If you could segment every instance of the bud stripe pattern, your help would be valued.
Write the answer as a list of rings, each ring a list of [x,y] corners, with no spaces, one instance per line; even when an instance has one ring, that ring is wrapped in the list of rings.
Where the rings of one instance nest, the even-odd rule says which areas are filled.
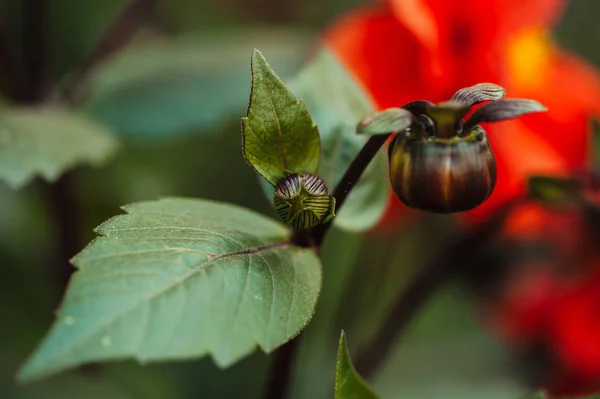
[[[328,189],[324,181],[317,176],[309,173],[304,173],[302,176],[304,188],[311,194],[318,195],[327,195]]]
[[[308,173],[300,174],[291,174],[280,180],[276,187],[274,195],[274,201],[275,211],[282,220],[296,228],[310,228],[327,222],[334,216],[335,208],[335,200],[332,196],[328,195],[328,188],[322,179],[315,175]]]

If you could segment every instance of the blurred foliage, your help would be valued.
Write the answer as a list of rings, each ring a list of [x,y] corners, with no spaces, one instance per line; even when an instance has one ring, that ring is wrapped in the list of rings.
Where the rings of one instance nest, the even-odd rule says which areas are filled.
[[[244,114],[249,86],[248,63],[252,47],[262,48],[275,69],[285,78],[293,75],[308,52],[313,38],[334,16],[363,0],[323,1],[235,0],[162,0],[140,43],[150,47],[176,42],[207,53],[214,34],[230,38],[217,44],[222,54],[243,53],[208,60],[196,54],[176,55],[177,44],[167,58],[150,61],[169,66],[188,59],[190,67],[156,80],[166,85],[154,87],[155,77],[136,70],[122,71],[139,83],[130,86],[124,82],[103,86],[125,53],[106,62],[91,82],[90,100],[83,106],[95,117],[119,128],[118,133],[127,137],[113,162],[102,169],[81,168],[74,173],[83,218],[80,227],[86,243],[93,237],[92,229],[117,212],[119,205],[171,195],[208,198],[241,204],[275,217],[256,180],[256,176],[241,157],[239,119]],[[16,193],[0,183],[0,262],[4,273],[0,283],[0,316],[4,323],[0,331],[0,397],[23,399],[99,397],[111,399],[214,398],[232,397],[261,398],[270,358],[259,353],[222,372],[209,359],[144,366],[131,362],[122,362],[78,370],[25,388],[14,384],[15,371],[39,341],[52,319],[59,297],[48,262],[55,241],[49,211],[42,196],[46,185],[39,181]],[[337,344],[341,327],[348,333],[351,353],[356,353],[372,335],[410,275],[449,231],[446,221],[440,220],[414,227],[403,236],[367,237],[337,231],[329,237],[324,251],[323,290],[313,321],[303,334],[293,382],[293,398],[332,398]],[[510,372],[513,367],[499,345],[481,331],[466,300],[452,287],[430,303],[401,342],[373,384],[383,398],[458,399],[514,399],[527,393]],[[51,62],[53,75],[62,79],[88,52],[127,1],[123,0],[52,0]],[[572,0],[555,34],[562,44],[600,65],[600,26],[596,21],[600,8],[598,0]],[[0,9],[11,32],[17,55],[20,51],[19,0],[0,0]],[[247,34],[245,28],[266,33],[256,36],[279,43],[269,50]],[[301,32],[296,43],[287,48],[281,32]],[[159,141],[146,139],[164,121],[170,121]],[[212,93],[197,100],[194,93]],[[192,75],[196,79],[189,82],[179,77]]]
[[[598,43],[600,43],[600,26],[597,22],[597,16],[600,11],[600,4],[594,0],[573,0],[568,2],[566,12],[556,28],[555,35],[559,43],[572,50],[580,54],[597,65],[600,65],[600,53],[598,50]]]
[[[83,162],[98,166],[102,165],[115,152],[117,145],[115,138],[101,125],[67,109],[56,108],[48,109],[39,109],[31,107],[12,107],[3,109],[0,120],[0,178],[13,188],[20,188],[38,176],[49,182],[53,182],[65,171]]]
[[[99,68],[91,82],[88,95],[83,106],[89,114],[122,134],[146,138],[152,137],[169,139],[178,134],[193,130],[200,132],[228,116],[238,113],[248,105],[248,95],[250,91],[250,79],[249,60],[254,48],[260,49],[273,65],[278,74],[287,77],[297,71],[306,57],[307,49],[312,37],[306,29],[260,28],[259,27],[205,32],[201,34],[155,39],[127,49]]]

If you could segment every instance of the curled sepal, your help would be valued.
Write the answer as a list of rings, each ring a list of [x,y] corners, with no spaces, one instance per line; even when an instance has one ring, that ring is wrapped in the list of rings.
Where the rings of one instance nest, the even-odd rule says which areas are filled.
[[[375,135],[382,134],[389,134],[393,132],[401,131],[409,127],[412,122],[412,114],[408,110],[401,108],[390,108],[366,117],[361,120],[357,126],[357,134],[364,134]]]
[[[275,188],[274,199],[275,210],[279,217],[286,223],[291,225],[296,228],[309,228],[329,222],[335,216],[335,197],[328,195],[327,187],[324,181],[316,175],[306,172],[302,174],[290,174],[279,181]]]
[[[548,109],[538,102],[533,100],[525,99],[504,99],[487,104],[476,110],[467,121],[463,127],[467,131],[482,122],[493,122],[516,118],[526,114],[546,111]]]
[[[485,101],[496,101],[502,99],[505,94],[505,89],[498,85],[490,83],[481,83],[458,90],[451,98],[451,100],[457,101],[469,106],[475,105]]]

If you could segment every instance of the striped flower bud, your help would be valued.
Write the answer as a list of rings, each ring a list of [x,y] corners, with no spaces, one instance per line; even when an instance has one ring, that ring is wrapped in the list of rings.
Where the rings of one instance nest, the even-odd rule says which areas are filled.
[[[427,211],[439,213],[450,213],[467,211],[483,203],[493,192],[496,181],[496,162],[485,131],[478,123],[485,122],[493,122],[514,118],[528,113],[545,111],[545,107],[532,100],[509,99],[503,100],[504,89],[496,85],[484,83],[460,90],[448,101],[437,105],[427,101],[415,101],[402,107],[413,114],[412,124],[407,129],[397,132],[389,147],[389,161],[391,185],[398,198],[408,206]],[[491,101],[475,111],[469,118],[464,120],[472,106],[485,101]]]
[[[280,180],[276,186],[274,196],[274,203],[276,212],[284,222],[291,225],[296,228],[310,228],[321,224],[326,223],[332,219],[335,213],[335,197],[328,195],[327,187],[324,181],[316,175],[309,173],[301,174],[290,174]]]

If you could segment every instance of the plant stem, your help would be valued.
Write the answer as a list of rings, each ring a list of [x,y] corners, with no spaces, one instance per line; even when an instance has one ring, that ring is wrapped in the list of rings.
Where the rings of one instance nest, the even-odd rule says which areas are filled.
[[[358,181],[374,157],[389,137],[390,134],[378,135],[371,136],[348,167],[345,173],[333,192],[336,202],[336,214],[343,205],[349,193]],[[307,240],[305,234],[294,234],[291,241],[298,245],[303,246],[311,246],[319,249],[325,237],[332,225],[332,222],[317,226],[309,231],[309,239]]]
[[[21,85],[22,83],[22,77],[16,61],[15,56],[11,48],[11,36],[5,20],[1,14],[0,16],[0,74],[2,75],[0,83],[0,88],[5,95],[15,101],[19,99],[23,92]]]
[[[22,0],[22,27],[24,54],[23,66],[24,72],[24,77],[22,99],[25,103],[36,104],[42,102],[46,96],[48,88],[47,80],[47,48],[46,44],[47,30],[48,3],[47,0]]]
[[[282,399],[286,397],[288,392],[295,358],[299,344],[300,337],[298,336],[287,343],[275,352],[274,360],[270,368],[265,395],[264,399]]]
[[[60,296],[63,293],[74,269],[68,260],[72,257],[82,248],[82,243],[80,219],[81,209],[77,202],[75,194],[75,181],[71,171],[62,176],[55,182],[46,186],[46,201],[53,221],[52,226],[56,244],[53,265],[53,277]]]
[[[468,260],[470,252],[487,243],[497,232],[509,211],[517,203],[516,201],[508,204],[474,229],[459,234],[444,247],[438,253],[427,265],[416,274],[395,303],[381,328],[368,346],[362,350],[355,364],[358,371],[363,377],[368,378],[374,375],[380,365],[387,357],[393,347],[406,329],[415,314],[441,287],[468,267]]]
[[[158,0],[132,0],[130,4],[126,7],[120,15],[108,29],[87,58],[81,64],[75,71],[70,82],[62,91],[62,96],[67,100],[73,102],[80,93],[81,88],[85,83],[88,76],[95,66],[127,45],[141,26],[153,12]]]

